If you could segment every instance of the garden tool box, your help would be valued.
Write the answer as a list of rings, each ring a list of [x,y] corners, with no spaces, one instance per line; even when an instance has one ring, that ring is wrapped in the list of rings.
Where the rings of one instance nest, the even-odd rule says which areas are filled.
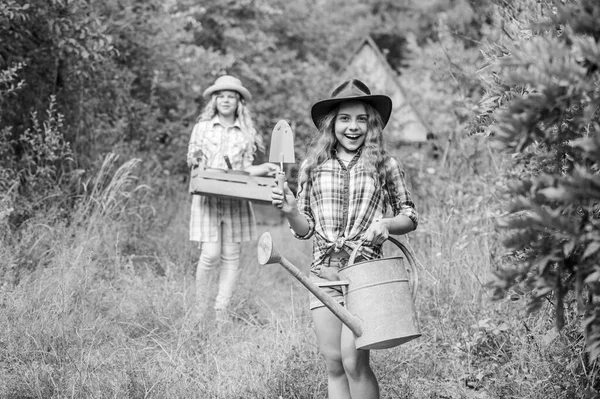
[[[276,186],[276,181],[274,177],[251,176],[248,172],[237,170],[226,170],[222,169],[206,168],[202,166],[197,166],[191,170],[189,190],[191,195],[198,195],[222,197],[236,198],[264,204],[271,204],[271,194],[272,188]]]

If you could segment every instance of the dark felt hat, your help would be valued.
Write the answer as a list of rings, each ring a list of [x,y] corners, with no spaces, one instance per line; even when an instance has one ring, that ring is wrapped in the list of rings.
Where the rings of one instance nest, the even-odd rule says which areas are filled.
[[[351,100],[359,100],[370,104],[378,111],[383,121],[385,126],[388,122],[391,115],[392,107],[392,102],[391,98],[385,95],[373,95],[367,86],[359,80],[355,79],[349,79],[333,90],[330,98],[316,102],[311,109],[311,116],[315,126],[319,127],[319,123],[325,115],[341,102]]]

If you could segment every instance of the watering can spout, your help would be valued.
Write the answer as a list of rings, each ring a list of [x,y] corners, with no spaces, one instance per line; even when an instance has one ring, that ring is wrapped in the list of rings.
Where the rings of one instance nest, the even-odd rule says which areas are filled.
[[[276,263],[280,264],[298,280],[324,304],[337,317],[353,332],[356,337],[360,337],[363,333],[362,322],[360,318],[352,314],[345,308],[330,296],[323,291],[290,262],[282,256],[274,247],[271,235],[267,231],[260,236],[258,243],[258,260],[261,265]],[[348,284],[341,280],[340,285]]]
[[[274,247],[272,238],[269,232],[264,232],[260,237],[258,243],[258,260],[261,265],[279,263],[282,258],[281,254]]]

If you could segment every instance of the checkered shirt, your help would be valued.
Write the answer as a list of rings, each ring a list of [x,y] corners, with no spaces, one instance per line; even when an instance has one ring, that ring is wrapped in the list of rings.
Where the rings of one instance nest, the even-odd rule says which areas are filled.
[[[351,253],[374,220],[389,216],[389,210],[392,216],[403,214],[410,218],[416,227],[418,223],[418,214],[404,179],[404,173],[395,159],[390,157],[386,161],[389,179],[384,188],[388,194],[390,205],[386,210],[383,190],[376,190],[372,176],[362,163],[360,156],[356,156],[347,167],[335,156],[314,169],[312,177],[307,184],[300,187],[297,198],[299,211],[309,220],[309,231],[305,236],[294,235],[301,240],[313,237],[313,261],[311,268],[321,265],[332,251],[343,249]],[[367,260],[382,257],[381,246],[364,246],[360,252]]]
[[[237,242],[250,241],[256,237],[256,228],[254,212],[249,201],[232,198],[226,198],[197,195],[193,195],[190,220],[190,241],[213,242],[218,241],[219,231],[222,231],[222,242]],[[198,157],[201,163],[210,168],[227,169],[227,165],[224,156],[227,155],[234,169],[242,170],[251,165],[253,161],[254,151],[253,143],[248,134],[244,134],[237,120],[234,125],[226,129],[221,125],[217,116],[210,121],[200,121],[193,128],[188,148],[188,165],[194,164],[194,158]]]

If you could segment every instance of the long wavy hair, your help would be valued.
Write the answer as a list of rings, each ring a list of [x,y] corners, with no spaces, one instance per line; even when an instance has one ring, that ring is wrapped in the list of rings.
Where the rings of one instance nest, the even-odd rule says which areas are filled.
[[[384,189],[388,178],[385,164],[389,156],[385,148],[383,136],[383,131],[384,123],[378,111],[367,102],[361,101],[364,105],[367,115],[367,132],[364,144],[361,149],[361,161],[366,169],[370,172],[375,181],[376,189]],[[339,111],[341,104],[338,104],[319,121],[318,135],[314,137],[311,144],[308,148],[313,150],[308,153],[301,169],[301,173],[299,177],[299,187],[305,187],[310,180],[315,169],[324,162],[334,157],[338,141],[335,135],[335,120]],[[384,203],[388,205],[389,201],[387,190],[383,190],[384,194]]]
[[[253,142],[253,147],[254,151],[258,150],[264,152],[265,149],[262,136],[258,134],[254,126],[252,113],[245,99],[236,91],[235,91],[238,101],[238,105],[235,114],[236,119],[239,121],[243,133],[247,135],[249,140]],[[220,92],[216,92],[212,94],[210,99],[198,117],[196,122],[208,121],[215,117],[218,113],[216,101],[217,97]]]

